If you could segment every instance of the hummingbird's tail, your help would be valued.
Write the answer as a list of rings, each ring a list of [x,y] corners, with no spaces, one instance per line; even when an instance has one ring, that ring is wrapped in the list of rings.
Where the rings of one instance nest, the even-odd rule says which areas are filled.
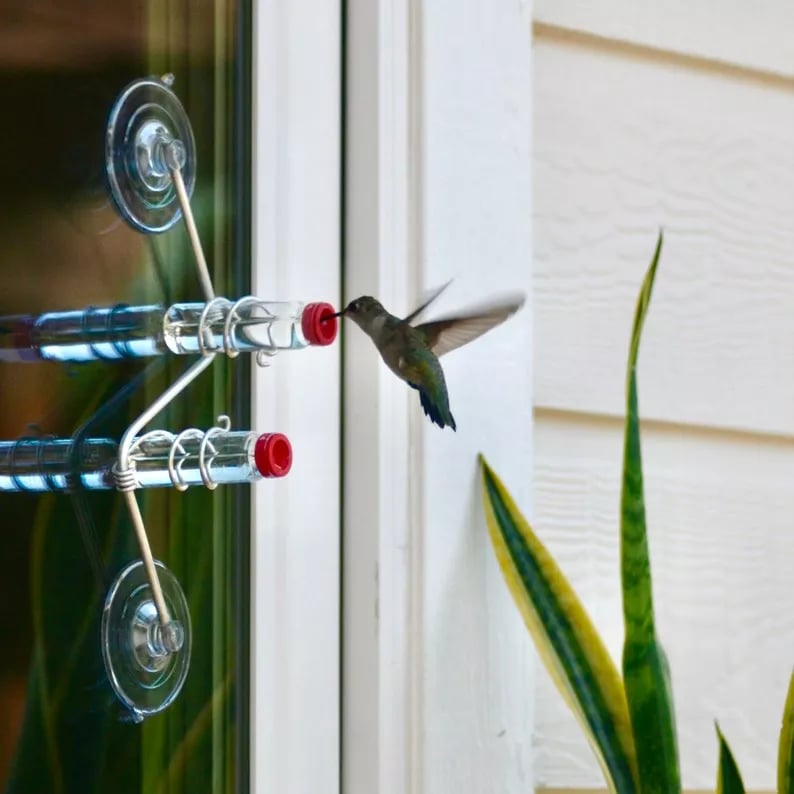
[[[419,391],[420,401],[425,414],[436,424],[443,429],[446,425],[450,427],[456,432],[456,424],[453,416],[446,401],[442,404],[434,402],[430,396],[423,388],[414,386]]]

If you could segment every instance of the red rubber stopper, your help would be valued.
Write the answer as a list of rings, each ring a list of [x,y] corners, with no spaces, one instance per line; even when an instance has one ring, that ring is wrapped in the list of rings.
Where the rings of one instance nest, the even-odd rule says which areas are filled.
[[[332,304],[322,302],[308,303],[304,308],[301,320],[301,327],[304,335],[311,345],[325,346],[330,344],[336,339],[338,328],[338,318],[331,316],[335,313]]]
[[[285,476],[290,471],[292,463],[292,449],[289,439],[281,433],[268,433],[258,437],[255,443],[254,456],[256,467],[262,476],[268,478]]]

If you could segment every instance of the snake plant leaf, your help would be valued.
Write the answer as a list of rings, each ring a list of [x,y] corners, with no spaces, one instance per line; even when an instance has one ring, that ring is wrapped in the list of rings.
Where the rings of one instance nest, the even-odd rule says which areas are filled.
[[[680,777],[673,706],[668,663],[655,631],[650,563],[646,527],[637,390],[636,365],[642,328],[650,302],[653,284],[662,246],[662,232],[642,286],[636,308],[627,368],[627,404],[625,428],[623,474],[621,498],[621,570],[625,632],[623,656],[623,677],[631,720],[642,792],[666,793],[680,792]]]
[[[626,697],[618,671],[577,596],[552,557],[526,521],[503,484],[481,455],[480,457],[485,514],[490,537],[502,573],[543,660],[555,683],[586,733],[612,792],[637,792],[636,761]]]
[[[715,725],[719,742],[719,752],[718,773],[716,794],[745,794],[743,782],[738,767],[728,744],[718,726],[719,725]]]
[[[779,742],[777,781],[778,794],[794,794],[794,670],[790,680],[783,716]]]

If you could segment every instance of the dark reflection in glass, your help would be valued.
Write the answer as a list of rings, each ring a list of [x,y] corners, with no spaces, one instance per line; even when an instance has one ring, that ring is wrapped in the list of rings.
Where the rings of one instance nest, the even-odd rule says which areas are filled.
[[[197,177],[192,203],[218,294],[241,296],[249,293],[248,204],[249,6],[233,0],[205,0],[98,3],[94,0],[0,4],[0,152],[0,182],[4,195],[0,224],[0,311],[4,324],[12,317],[18,343],[33,316],[121,304],[143,306],[202,300],[182,223],[157,238],[144,236],[122,221],[109,196],[104,171],[104,135],[108,112],[119,92],[134,78],[173,72],[175,89],[191,120],[197,148]],[[0,585],[0,783],[10,792],[230,791],[247,788],[247,585],[248,485],[230,484],[211,492],[199,485],[183,495],[170,486],[138,492],[155,555],[175,573],[187,595],[194,631],[190,673],[179,697],[169,709],[136,725],[128,721],[106,678],[98,629],[109,583],[138,552],[122,497],[114,490],[88,490],[78,476],[62,493],[0,493],[4,571]],[[192,358],[165,355],[149,359],[58,363],[25,359],[24,347],[0,335],[0,438],[34,444],[46,438],[70,439],[74,451],[89,437],[117,443],[131,421],[191,363]],[[222,412],[231,415],[234,428],[250,428],[247,359],[219,360],[150,426],[176,431],[190,426],[210,428]]]

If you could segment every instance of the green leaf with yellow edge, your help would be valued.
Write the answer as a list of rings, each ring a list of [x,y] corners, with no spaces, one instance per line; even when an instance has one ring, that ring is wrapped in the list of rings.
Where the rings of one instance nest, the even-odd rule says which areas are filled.
[[[719,742],[719,751],[718,774],[716,794],[745,794],[744,785],[738,767],[728,744],[718,726],[719,725],[715,725]]]
[[[576,594],[547,550],[534,533],[496,474],[480,455],[485,513],[491,541],[504,577],[545,664],[558,688],[585,731],[613,792],[637,792],[635,753],[625,693],[617,669]]]
[[[779,741],[777,781],[778,794],[794,794],[794,670],[791,677],[787,696],[785,704]]]
[[[662,237],[660,233],[655,253],[643,283],[636,308],[627,369],[627,404],[625,428],[623,478],[621,497],[621,569],[625,634],[623,657],[623,677],[631,720],[642,792],[680,793],[680,778],[674,714],[668,663],[655,631],[650,564],[646,527],[637,390],[636,365],[642,328],[650,302],[653,285],[662,245]]]

